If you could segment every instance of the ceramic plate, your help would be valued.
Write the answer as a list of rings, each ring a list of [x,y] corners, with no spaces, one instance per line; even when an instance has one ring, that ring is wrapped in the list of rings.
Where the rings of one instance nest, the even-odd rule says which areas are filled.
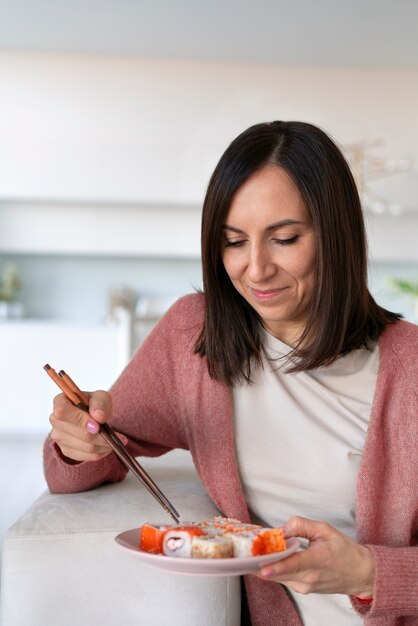
[[[141,561],[152,567],[169,572],[180,574],[211,576],[228,576],[241,575],[258,572],[262,566],[285,558],[296,551],[300,545],[297,539],[291,538],[287,539],[287,550],[280,552],[261,556],[215,559],[175,558],[146,552],[139,550],[139,528],[123,531],[115,539],[119,547]]]

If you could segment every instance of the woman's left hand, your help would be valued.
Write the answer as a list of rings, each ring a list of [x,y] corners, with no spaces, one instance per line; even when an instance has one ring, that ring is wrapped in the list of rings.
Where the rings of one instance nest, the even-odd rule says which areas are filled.
[[[287,558],[268,565],[262,568],[258,575],[265,580],[273,580],[283,584],[292,590],[303,594],[314,593],[320,593],[329,594],[336,593],[366,597],[372,597],[374,584],[375,564],[372,552],[364,546],[353,541],[350,537],[339,531],[327,523],[315,521],[294,515],[286,524],[284,530],[286,537],[301,537],[309,540],[309,545],[305,550],[297,552]]]

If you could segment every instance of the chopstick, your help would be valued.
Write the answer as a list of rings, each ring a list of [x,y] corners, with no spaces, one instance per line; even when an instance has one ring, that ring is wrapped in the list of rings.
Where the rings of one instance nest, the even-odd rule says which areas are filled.
[[[126,449],[110,425],[106,423],[99,425],[99,432],[125,466],[129,469],[157,500],[160,504],[179,525],[180,519],[178,512],[141,465],[137,461]],[[87,412],[89,411],[89,400],[87,395],[79,389],[77,385],[65,371],[61,370],[57,373],[48,363],[43,367],[47,373],[61,390],[70,402],[80,409]]]

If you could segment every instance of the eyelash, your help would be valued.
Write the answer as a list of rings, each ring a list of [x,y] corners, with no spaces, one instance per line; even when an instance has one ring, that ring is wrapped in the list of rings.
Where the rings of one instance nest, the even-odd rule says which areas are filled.
[[[298,240],[299,236],[297,235],[294,236],[287,239],[275,239],[274,241],[282,245],[290,245],[294,243]]]
[[[273,239],[274,242],[281,245],[290,245],[294,243],[298,240],[299,236],[297,235],[287,239]],[[245,240],[234,241],[230,241],[226,240],[225,247],[240,247],[244,242],[245,244]]]

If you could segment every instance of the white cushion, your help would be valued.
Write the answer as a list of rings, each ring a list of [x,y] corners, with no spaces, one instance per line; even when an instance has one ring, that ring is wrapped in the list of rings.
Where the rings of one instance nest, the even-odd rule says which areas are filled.
[[[114,539],[119,532],[140,526],[143,522],[170,523],[170,517],[131,474],[122,483],[102,486],[89,492],[63,495],[42,494],[8,532],[4,543],[2,563],[1,626],[81,626],[95,624],[102,626],[236,626],[240,625],[240,577],[203,577],[179,575],[153,569],[118,547]],[[142,464],[178,510],[183,520],[200,520],[219,513],[200,484],[188,453],[175,451],[157,459],[139,459]]]

